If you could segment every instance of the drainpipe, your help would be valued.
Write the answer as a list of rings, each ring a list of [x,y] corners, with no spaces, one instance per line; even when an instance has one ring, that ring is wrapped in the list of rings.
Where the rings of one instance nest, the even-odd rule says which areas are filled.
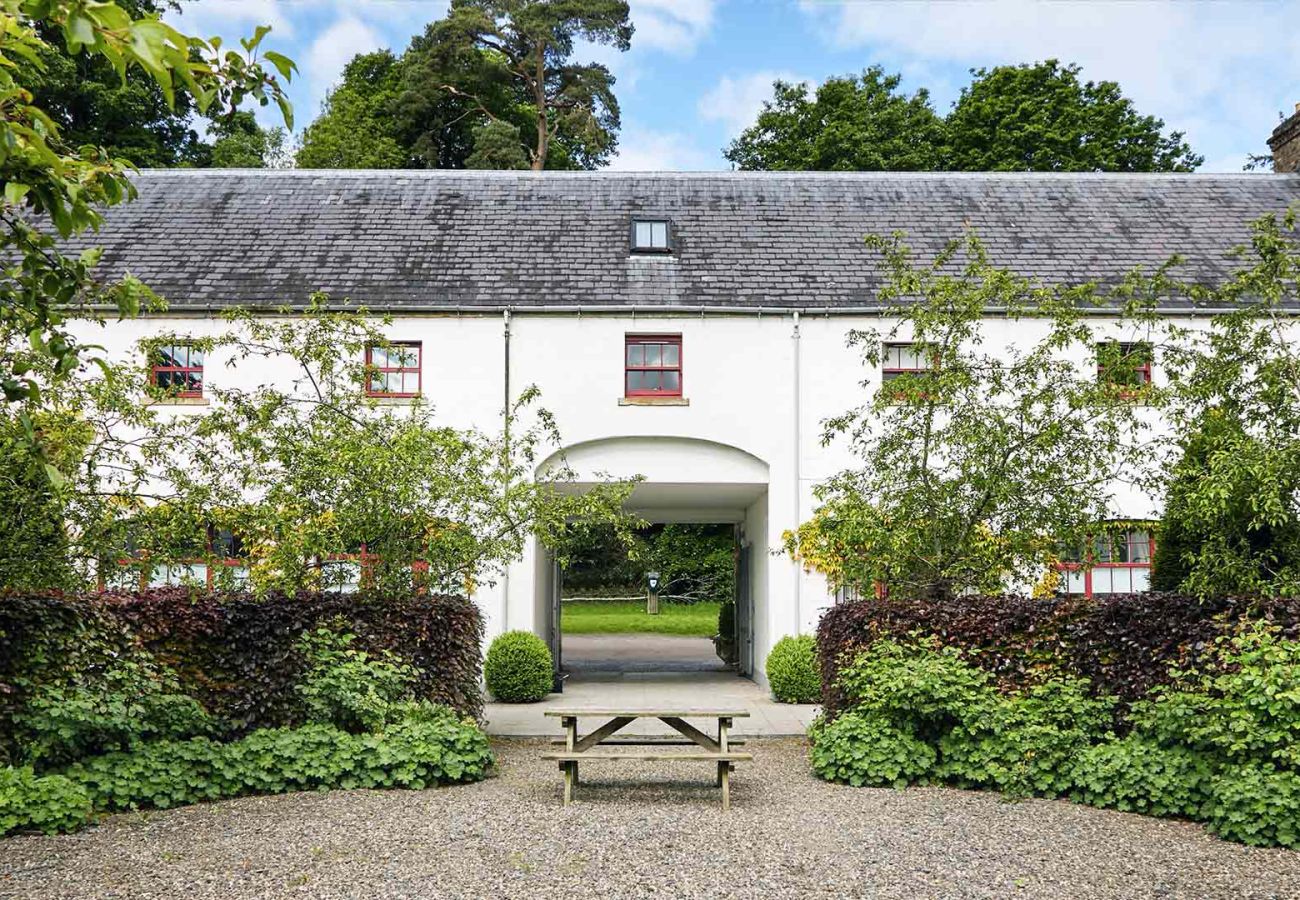
[[[508,307],[503,310],[503,438],[507,461],[510,450],[510,422],[511,388],[510,370],[511,354],[511,309]],[[502,580],[501,633],[509,631],[509,591],[510,585],[509,564],[504,569]],[[503,489],[508,490],[509,484],[504,484]]]
[[[794,518],[793,527],[797,528],[800,523],[801,479],[801,384],[800,380],[801,358],[800,312],[796,309],[793,313],[793,445],[793,506]],[[802,631],[801,568],[797,563],[792,566],[794,574],[794,587],[793,591],[795,619],[793,634],[798,635]]]

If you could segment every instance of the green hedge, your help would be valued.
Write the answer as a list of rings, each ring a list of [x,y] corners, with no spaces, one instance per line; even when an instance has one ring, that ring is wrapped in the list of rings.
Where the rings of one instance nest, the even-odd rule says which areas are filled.
[[[203,593],[182,587],[130,593],[114,592],[82,596],[0,595],[0,762],[22,760],[15,744],[23,733],[16,720],[28,712],[35,694],[58,689],[74,691],[120,660],[143,659],[167,671],[175,686],[171,693],[192,698],[234,733],[300,724],[309,718],[305,699],[296,689],[310,666],[299,642],[303,634],[328,626],[354,634],[355,648],[377,658],[391,652],[410,666],[414,695],[476,717],[481,714],[482,617],[472,602],[460,597],[316,594],[276,595],[260,598],[239,594]]]
[[[30,768],[0,769],[0,834],[23,830],[69,831],[85,823],[94,811],[164,808],[245,795],[318,789],[413,788],[483,779],[494,762],[486,735],[473,723],[445,710],[412,715],[377,732],[356,735],[327,724],[255,731],[241,739],[224,744],[206,738],[152,742],[83,760],[61,774],[35,777]]]
[[[942,784],[1000,790],[1012,796],[1067,796],[1079,802],[1154,815],[1182,816],[1202,821],[1222,837],[1250,844],[1300,847],[1300,641],[1283,639],[1279,628],[1256,622],[1216,641],[1201,658],[1199,670],[1175,669],[1166,676],[1168,682],[1128,708],[1117,697],[1096,693],[1086,679],[1054,676],[1017,690],[1001,691],[993,674],[974,664],[975,655],[930,639],[878,640],[842,661],[835,689],[843,704],[839,715],[812,727],[812,765],[819,777],[856,785]]]
[[[498,636],[490,646],[485,659],[484,671],[487,688],[494,698],[502,702],[536,702],[545,698],[554,687],[554,667],[552,655],[546,643],[530,632],[512,631]]]
[[[773,697],[779,702],[805,704],[820,702],[821,694],[821,680],[816,657],[815,639],[810,635],[782,637],[774,646],[767,657],[765,669]]]

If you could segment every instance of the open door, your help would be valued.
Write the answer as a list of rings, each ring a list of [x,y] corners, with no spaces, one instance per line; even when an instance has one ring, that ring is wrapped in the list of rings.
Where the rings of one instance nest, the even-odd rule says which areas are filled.
[[[741,540],[737,555],[735,629],[736,627],[737,668],[739,675],[752,678],[754,661],[753,616],[753,604],[751,586],[751,566],[752,550],[748,542]]]
[[[563,570],[557,561],[551,565],[551,573],[549,589],[550,601],[549,644],[553,660],[554,677],[553,690],[561,693],[563,689],[562,658],[562,590]]]

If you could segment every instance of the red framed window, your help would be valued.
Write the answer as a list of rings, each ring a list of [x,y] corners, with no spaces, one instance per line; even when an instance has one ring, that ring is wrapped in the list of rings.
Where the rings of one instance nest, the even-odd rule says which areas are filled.
[[[1097,348],[1097,358],[1098,378],[1100,382],[1131,390],[1139,390],[1151,384],[1152,376],[1153,348],[1148,342],[1119,342],[1111,341],[1099,344]]]
[[[420,396],[422,389],[422,347],[420,342],[394,342],[385,346],[375,345],[368,346],[366,350],[366,362],[368,375],[367,394],[373,397],[387,397],[410,398]]]
[[[1139,593],[1149,590],[1155,540],[1148,530],[1135,529],[1113,534],[1098,536],[1086,553],[1086,558],[1060,564],[1063,575],[1062,593],[1090,597],[1101,594]]]
[[[183,342],[155,345],[150,352],[151,384],[167,397],[201,398],[203,394],[204,351],[195,345]]]
[[[904,375],[928,374],[935,370],[934,360],[929,358],[912,343],[885,343],[882,348],[882,382],[888,382]]]
[[[625,346],[625,396],[630,397],[682,396],[682,339],[680,335],[627,335]]]

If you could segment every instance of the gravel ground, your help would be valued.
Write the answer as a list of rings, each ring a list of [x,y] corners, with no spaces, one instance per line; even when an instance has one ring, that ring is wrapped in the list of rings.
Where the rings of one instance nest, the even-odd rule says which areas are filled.
[[[482,784],[416,792],[338,792],[241,799],[169,811],[114,816],[85,832],[59,837],[24,836],[0,841],[0,897],[44,898],[465,897],[870,897],[1127,898],[1150,897],[1300,897],[1300,853],[1247,848],[1213,839],[1195,824],[1164,821],[1048,801],[1004,802],[996,795],[941,789],[877,790],[825,785],[809,775],[802,739],[752,741],[757,760],[735,774],[732,812],[723,815],[704,764],[587,763],[578,804],[561,809],[559,772],[537,758],[544,741],[498,741],[500,773]]]

